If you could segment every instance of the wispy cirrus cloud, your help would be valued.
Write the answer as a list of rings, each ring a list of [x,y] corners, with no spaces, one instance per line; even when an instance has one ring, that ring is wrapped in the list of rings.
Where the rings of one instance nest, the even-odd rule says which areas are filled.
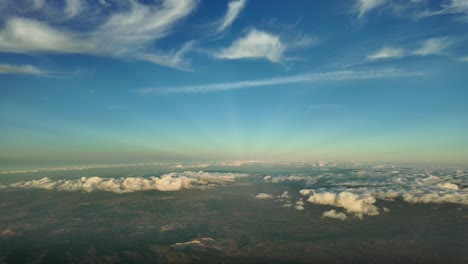
[[[246,4],[246,0],[233,0],[228,3],[228,9],[226,13],[223,18],[222,18],[216,23],[217,27],[217,31],[220,32],[224,31],[226,29],[231,26],[231,24],[235,21]]]
[[[453,45],[454,41],[453,39],[446,37],[442,37],[438,38],[433,38],[425,40],[420,43],[418,47],[412,49],[399,47],[385,46],[379,50],[367,56],[367,59],[372,60],[392,59],[405,57],[410,56],[417,56],[440,55],[444,55],[448,54],[447,48]]]
[[[357,17],[360,21],[364,21],[366,17],[369,13],[377,8],[382,6],[388,2],[387,0],[357,0],[354,2],[353,11],[356,13]]]
[[[359,80],[400,77],[407,77],[425,74],[421,72],[410,72],[398,69],[385,69],[381,70],[355,71],[350,70],[346,71],[336,71],[315,73],[311,73],[265,79],[261,79],[244,81],[195,85],[148,88],[138,89],[137,92],[141,94],[160,94],[189,93],[198,93],[217,92],[231,90],[251,88],[265,86],[279,85],[284,84],[307,83],[330,81]]]
[[[16,74],[37,75],[44,75],[48,73],[34,66],[30,65],[20,65],[4,64],[0,64],[0,74]]]
[[[456,16],[456,20],[463,22],[468,22],[468,1],[464,0],[452,0],[448,1],[445,1],[441,3],[440,8],[439,10],[431,11],[425,10],[424,12],[420,13],[420,16],[425,17],[429,16],[448,15],[454,15]]]
[[[188,62],[180,56],[187,52],[187,46],[183,46],[180,52],[174,51],[166,53],[162,51],[155,51],[154,42],[170,35],[178,24],[195,10],[199,1],[191,0],[164,0],[157,4],[142,4],[133,0],[119,2],[115,12],[100,20],[103,21],[92,28],[79,31],[64,27],[59,27],[52,23],[54,17],[49,17],[44,20],[37,20],[16,16],[12,16],[6,19],[3,27],[0,31],[0,52],[31,53],[77,53],[120,58],[144,60],[159,64],[177,68],[186,68]],[[67,0],[62,13],[67,17],[76,17],[87,10],[85,1],[75,0]],[[44,2],[36,1],[34,5],[38,8],[47,9]]]

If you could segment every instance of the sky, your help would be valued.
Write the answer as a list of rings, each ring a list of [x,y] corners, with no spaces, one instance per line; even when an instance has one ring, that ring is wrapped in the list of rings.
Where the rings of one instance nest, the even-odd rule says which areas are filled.
[[[454,164],[468,164],[468,0],[388,0],[319,1],[297,0],[284,1],[222,0],[65,0],[0,0],[0,166],[21,166],[51,163],[90,163],[111,162],[255,160],[282,161],[369,161]]]

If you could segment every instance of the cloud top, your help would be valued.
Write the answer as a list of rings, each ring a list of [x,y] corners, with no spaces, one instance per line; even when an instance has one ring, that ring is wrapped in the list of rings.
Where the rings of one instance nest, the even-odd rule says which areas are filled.
[[[156,190],[161,191],[178,191],[184,189],[204,188],[211,187],[235,181],[238,177],[246,177],[248,174],[232,173],[224,173],[208,172],[198,171],[200,172],[185,171],[185,172],[165,174],[159,177],[148,177],[150,178],[136,177],[118,178],[84,177],[73,180],[53,180],[47,177],[37,180],[25,181],[11,184],[6,186],[12,188],[41,189],[63,191],[81,191],[85,192],[100,191],[104,191],[118,193],[126,193],[140,191]]]

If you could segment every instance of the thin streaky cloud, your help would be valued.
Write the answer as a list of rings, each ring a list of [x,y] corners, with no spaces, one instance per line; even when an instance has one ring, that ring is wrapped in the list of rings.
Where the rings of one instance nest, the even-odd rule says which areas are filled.
[[[217,29],[218,33],[223,31],[232,25],[232,24],[237,18],[242,10],[245,6],[246,2],[246,0],[233,0],[228,3],[228,9],[224,17],[218,21],[217,25],[218,25]]]
[[[354,4],[354,12],[357,13],[357,18],[362,21],[363,21],[368,13],[381,6],[385,4],[386,4],[387,0],[356,0]]]
[[[18,65],[4,64],[0,64],[0,74],[16,74],[37,75],[43,75],[47,73],[44,71],[34,66],[30,65]]]
[[[234,82],[196,85],[182,86],[176,86],[153,88],[148,88],[138,89],[137,92],[141,94],[151,94],[198,93],[216,92],[229,90],[242,89],[265,86],[279,85],[284,84],[307,83],[329,81],[357,80],[368,79],[390,78],[395,77],[407,77],[425,74],[421,72],[411,72],[398,69],[382,69],[384,70],[352,71],[354,70],[342,71],[336,71],[316,73],[311,73],[282,77]]]

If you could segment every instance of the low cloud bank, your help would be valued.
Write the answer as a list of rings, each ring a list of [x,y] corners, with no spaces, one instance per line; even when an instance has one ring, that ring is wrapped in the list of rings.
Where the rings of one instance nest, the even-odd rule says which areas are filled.
[[[378,199],[389,201],[399,200],[410,203],[450,203],[464,205],[468,205],[468,171],[457,169],[433,169],[387,166],[369,166],[351,165],[345,169],[337,170],[333,168],[319,171],[319,175],[264,176],[263,181],[270,183],[300,185],[304,187],[298,192],[308,203],[326,205],[345,209],[347,214],[360,218],[367,216],[376,216],[389,210],[385,208],[379,208],[375,205]],[[337,216],[333,213],[328,211],[326,217]]]
[[[46,177],[39,180],[25,181],[11,184],[6,187],[15,188],[40,189],[66,191],[81,191],[85,192],[100,191],[105,191],[117,193],[124,193],[149,190],[168,191],[178,191],[184,189],[188,189],[213,187],[218,185],[235,181],[238,177],[244,177],[248,176],[247,174],[235,173],[227,173],[205,172],[201,171],[197,172],[187,171],[185,172],[165,174],[159,177],[152,177],[146,178],[140,177],[114,178],[88,177],[83,177],[79,179],[71,180],[53,180]]]

